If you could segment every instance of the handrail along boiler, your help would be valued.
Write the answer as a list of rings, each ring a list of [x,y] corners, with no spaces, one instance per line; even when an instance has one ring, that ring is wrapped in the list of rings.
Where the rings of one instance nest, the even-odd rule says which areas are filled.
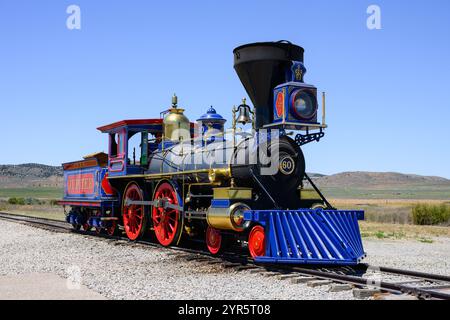
[[[323,139],[325,127],[325,94],[322,95],[322,121],[319,123],[319,106],[316,87],[305,83],[304,49],[286,41],[247,44],[234,49],[234,67],[253,105],[253,109],[244,101],[233,109],[232,129],[225,129],[226,120],[212,107],[193,124],[189,121],[174,94],[171,106],[156,119],[125,120],[97,128],[109,137],[109,154],[99,153],[86,156],[84,160],[64,164],[65,194],[60,204],[71,207],[66,219],[74,228],[114,234],[123,230],[129,239],[137,240],[150,232],[162,246],[176,245],[184,238],[203,239],[210,254],[218,254],[225,248],[247,247],[250,254],[257,262],[309,264],[357,264],[365,255],[357,222],[365,217],[362,210],[338,210],[332,207],[305,171],[305,161],[302,145]],[[252,124],[251,132],[242,130],[240,125]],[[272,168],[276,169],[270,174],[263,174],[264,169]]]

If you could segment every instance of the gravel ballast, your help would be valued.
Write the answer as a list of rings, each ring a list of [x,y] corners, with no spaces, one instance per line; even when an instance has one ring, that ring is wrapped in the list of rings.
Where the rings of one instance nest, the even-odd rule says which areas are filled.
[[[364,248],[367,253],[367,257],[363,261],[372,265],[411,270],[444,275],[450,275],[450,238],[444,237],[437,237],[432,239],[433,243],[423,243],[416,239],[406,240],[390,240],[364,239]]]
[[[50,232],[28,226],[0,220],[0,276],[36,273],[53,273],[65,278],[73,277],[73,272],[79,272],[82,284],[109,299],[244,299],[248,300],[261,299],[353,299],[352,291],[328,292],[328,286],[311,288],[304,284],[294,284],[287,280],[279,280],[275,277],[267,277],[247,271],[236,271],[224,268],[219,265],[212,265],[180,259],[173,251],[150,247],[135,247],[120,245],[114,241],[102,240],[75,234]],[[364,241],[369,256],[367,262],[378,265],[444,274],[450,274],[450,239],[441,238],[432,244],[409,241],[398,241],[392,242],[376,240]]]

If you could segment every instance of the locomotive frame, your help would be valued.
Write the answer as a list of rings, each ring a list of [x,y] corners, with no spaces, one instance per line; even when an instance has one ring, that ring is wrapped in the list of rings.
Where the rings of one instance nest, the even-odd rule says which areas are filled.
[[[99,153],[86,156],[84,160],[64,164],[65,195],[60,204],[72,207],[65,219],[77,229],[94,230],[112,235],[123,230],[130,240],[136,240],[150,232],[162,246],[177,245],[184,238],[203,239],[210,254],[219,254],[223,249],[236,246],[247,247],[251,256],[258,262],[313,264],[356,264],[365,256],[357,223],[365,214],[361,211],[344,211],[334,209],[306,173],[304,157],[301,146],[324,138],[325,120],[325,95],[322,96],[322,123],[317,122],[318,106],[315,87],[304,83],[303,48],[284,41],[243,45],[234,50],[235,68],[254,106],[253,110],[244,102],[237,108],[233,108],[233,121],[231,130],[224,129],[225,120],[211,107],[198,121],[198,126],[187,119],[174,94],[171,107],[162,112],[159,119],[124,120],[97,128],[109,137],[109,154]],[[138,156],[128,142],[140,134]],[[237,125],[252,123],[252,133],[239,131]],[[286,115],[293,112],[298,115],[305,111],[313,115],[305,118]],[[270,175],[262,173],[268,165],[276,168]],[[277,96],[281,89],[283,93],[282,102]],[[311,188],[305,188],[304,181],[310,184]]]

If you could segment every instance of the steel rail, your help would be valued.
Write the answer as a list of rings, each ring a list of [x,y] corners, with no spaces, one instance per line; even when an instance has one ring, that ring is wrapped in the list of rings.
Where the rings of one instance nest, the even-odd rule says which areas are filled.
[[[433,281],[439,281],[450,282],[450,276],[441,275],[437,274],[433,274],[422,272],[402,269],[398,269],[389,267],[376,266],[368,265],[367,266],[373,269],[378,270],[381,272],[394,274],[415,277],[413,278],[418,278]]]
[[[3,212],[0,212],[0,219],[8,220],[9,221],[22,222],[33,223],[33,224],[45,226],[52,227],[69,231],[74,231],[74,230],[67,222],[63,221],[45,218],[29,216],[16,214],[12,214]]]
[[[339,282],[349,283],[361,286],[373,286],[380,289],[382,291],[386,291],[394,293],[403,293],[410,294],[429,299],[435,299],[450,300],[450,293],[440,292],[435,289],[442,289],[437,286],[436,288],[430,287],[425,288],[408,286],[404,284],[393,283],[391,282],[380,281],[374,284],[372,283],[371,279],[365,278],[359,276],[340,274],[329,271],[322,271],[313,269],[298,267],[284,267],[284,270],[301,274],[301,275],[312,276],[323,279],[332,280]],[[418,274],[423,274],[425,277],[421,279],[428,280],[433,278],[436,279],[440,277],[439,275],[429,274],[406,270],[402,270],[406,273],[400,273],[401,269],[385,268],[395,272],[387,272],[390,273],[394,273],[400,275],[409,275],[414,274],[414,277],[420,278]],[[275,268],[283,268],[283,266],[276,265]],[[444,280],[438,279],[441,281],[447,281],[449,280]],[[450,289],[450,282],[448,286]]]

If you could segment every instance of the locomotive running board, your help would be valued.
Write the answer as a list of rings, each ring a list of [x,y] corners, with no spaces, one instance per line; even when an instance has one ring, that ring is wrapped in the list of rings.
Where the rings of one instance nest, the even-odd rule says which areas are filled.
[[[343,264],[347,265],[358,264],[365,256],[359,229],[358,220],[364,220],[364,211],[308,209],[301,209],[297,210],[278,210],[256,211],[245,211],[244,220],[260,224],[265,228],[265,256],[255,258],[255,262],[264,263],[315,264]]]

